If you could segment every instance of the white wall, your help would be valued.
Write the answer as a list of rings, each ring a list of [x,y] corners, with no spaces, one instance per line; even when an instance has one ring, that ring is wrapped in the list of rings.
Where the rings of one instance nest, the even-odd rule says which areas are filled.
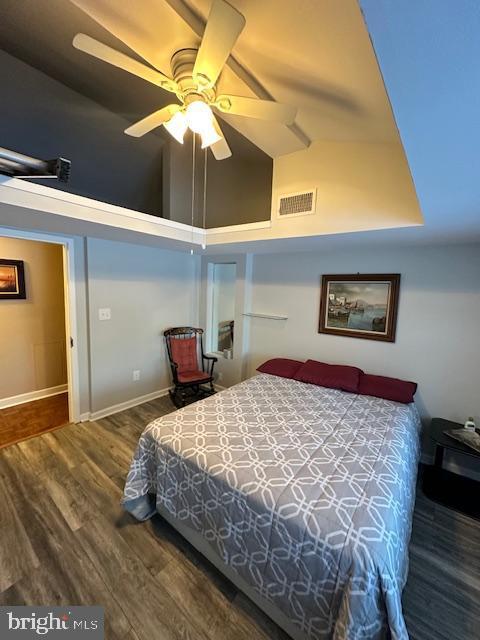
[[[316,141],[307,149],[279,157],[274,160],[271,227],[265,228],[232,229],[209,236],[209,245],[233,242],[243,242],[281,238],[313,236],[419,225],[424,223],[403,149],[399,142],[385,143],[375,143]],[[280,195],[317,188],[316,214],[289,218],[278,218],[276,214]]]
[[[274,162],[272,206],[272,223],[277,236],[328,234],[418,224],[423,222],[415,191],[403,149],[399,142],[385,143],[373,143],[316,141],[308,149],[276,158]],[[277,219],[278,197],[283,194],[307,190],[313,187],[317,188],[316,216],[311,215],[297,218]]]
[[[196,324],[198,311],[197,276],[198,258],[189,254],[162,250],[148,247],[88,238],[87,244],[88,298],[89,310],[91,411],[95,412],[171,386],[171,378],[164,345],[163,331],[169,327]],[[99,321],[98,308],[111,308],[111,321]],[[132,379],[133,370],[141,370],[141,379],[135,383]]]
[[[87,419],[93,413],[106,411],[118,404],[129,402],[167,389],[172,383],[164,345],[163,331],[170,326],[189,324],[198,325],[200,266],[199,256],[140,245],[74,236],[74,265],[73,272],[76,312],[76,345],[78,364],[78,385],[81,419]],[[58,328],[57,307],[61,306],[63,351],[65,356],[65,333],[63,309],[63,279],[61,247],[40,242],[0,238],[1,256],[26,260],[27,301],[0,302],[5,313],[15,302],[15,307],[38,305],[27,329],[36,345],[51,344]],[[6,395],[5,387],[13,382],[29,385],[33,375],[23,360],[8,379],[0,376],[0,390]],[[98,318],[98,310],[103,306],[112,310],[112,320],[101,322]],[[11,359],[0,343],[0,365],[7,366]],[[56,261],[51,256],[41,253],[44,247],[51,247]],[[132,370],[141,370],[140,381],[133,381]],[[53,293],[60,276],[60,297]],[[40,282],[47,266],[49,282]],[[47,312],[48,321],[39,315],[39,310]],[[20,362],[18,351],[13,360]]]
[[[250,320],[250,333],[248,375],[252,375],[261,362],[271,357],[311,358],[328,362],[356,365],[368,372],[413,380],[419,384],[416,400],[423,417],[436,416],[462,421],[469,415],[475,415],[480,422],[480,246],[427,247],[338,251],[334,253],[303,253],[284,255],[258,255],[254,258],[252,288],[252,311],[288,315],[287,322],[254,318]],[[319,334],[318,329],[321,275],[327,273],[401,273],[401,283],[396,343],[388,343]]]

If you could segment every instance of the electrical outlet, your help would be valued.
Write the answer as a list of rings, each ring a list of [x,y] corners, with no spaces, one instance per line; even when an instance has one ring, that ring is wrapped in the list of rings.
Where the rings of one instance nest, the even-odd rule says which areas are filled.
[[[99,308],[98,311],[98,316],[100,321],[104,321],[112,319],[111,318],[111,309],[109,308]]]
[[[223,377],[223,372],[218,372],[216,378],[218,382],[222,381]]]
[[[140,370],[133,370],[133,381],[136,381],[140,380]]]

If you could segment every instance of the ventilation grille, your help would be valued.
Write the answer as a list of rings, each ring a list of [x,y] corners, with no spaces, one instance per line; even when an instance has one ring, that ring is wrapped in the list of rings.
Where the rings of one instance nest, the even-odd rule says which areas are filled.
[[[308,191],[283,195],[279,197],[278,216],[281,217],[304,215],[314,213],[315,209],[315,189]]]

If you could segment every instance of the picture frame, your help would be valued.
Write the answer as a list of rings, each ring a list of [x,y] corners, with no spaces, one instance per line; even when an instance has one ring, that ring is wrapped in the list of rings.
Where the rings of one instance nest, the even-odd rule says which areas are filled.
[[[26,293],[24,269],[24,262],[20,260],[0,259],[0,301],[4,300],[21,299],[26,299]]]
[[[400,282],[400,274],[339,274],[322,276],[320,308],[319,333],[389,342],[395,342]]]

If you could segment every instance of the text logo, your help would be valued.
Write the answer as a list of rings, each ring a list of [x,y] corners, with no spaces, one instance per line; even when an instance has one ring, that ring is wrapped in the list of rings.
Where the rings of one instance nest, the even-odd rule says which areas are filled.
[[[19,606],[8,607],[2,606],[0,610],[0,640],[29,640],[43,638],[55,640],[67,640],[73,637],[77,640],[104,640],[104,613],[102,607],[92,606],[50,607],[41,607]]]

